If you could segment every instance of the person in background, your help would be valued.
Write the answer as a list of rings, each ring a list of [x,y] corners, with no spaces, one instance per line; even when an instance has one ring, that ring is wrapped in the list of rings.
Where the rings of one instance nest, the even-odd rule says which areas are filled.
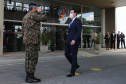
[[[86,36],[87,35],[83,34],[83,41],[84,45],[83,48],[86,48]],[[85,33],[85,29],[83,32]]]
[[[67,28],[65,34],[64,32],[64,37],[65,45],[66,47],[67,40],[68,30]]]
[[[17,35],[17,51],[21,51],[22,47],[22,35],[21,31],[22,31],[19,27],[17,31],[18,32]]]
[[[59,29],[58,34],[58,48],[59,50],[63,50],[64,44],[63,45],[64,39],[64,34],[62,29],[63,28]]]
[[[56,38],[55,40],[56,35],[54,29],[55,28],[51,28],[50,34],[51,46],[50,44],[51,51],[54,51],[55,50],[54,47],[55,42]]]
[[[111,48],[112,50],[112,45],[114,45],[114,50],[115,48],[115,43],[116,35],[114,29],[111,34]]]
[[[104,39],[105,39],[106,46],[106,50],[109,50],[109,41],[110,37],[109,32],[107,32]]]
[[[121,40],[121,36],[120,31],[118,31],[117,38],[117,49],[119,49],[120,42]]]
[[[123,44],[125,49],[125,34],[124,36],[123,32],[121,32],[121,46],[123,49]]]
[[[94,43],[94,50],[95,48],[96,39],[97,35],[96,31],[95,29],[93,34],[92,32],[92,40],[91,44],[90,49],[92,48],[92,44]]]

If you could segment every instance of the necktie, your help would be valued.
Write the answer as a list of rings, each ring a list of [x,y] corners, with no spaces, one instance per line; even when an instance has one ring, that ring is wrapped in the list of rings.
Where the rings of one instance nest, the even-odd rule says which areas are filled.
[[[73,21],[71,20],[69,24],[69,29]]]

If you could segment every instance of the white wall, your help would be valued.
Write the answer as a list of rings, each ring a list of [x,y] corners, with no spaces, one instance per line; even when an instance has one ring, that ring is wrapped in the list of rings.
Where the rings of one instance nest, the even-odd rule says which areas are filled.
[[[116,22],[117,23],[116,26],[117,26],[117,32],[116,33],[119,31],[123,32],[125,35],[126,36],[126,6],[123,7],[118,7],[118,8],[116,8]],[[126,40],[125,41],[126,41]],[[125,42],[126,43],[126,42]]]

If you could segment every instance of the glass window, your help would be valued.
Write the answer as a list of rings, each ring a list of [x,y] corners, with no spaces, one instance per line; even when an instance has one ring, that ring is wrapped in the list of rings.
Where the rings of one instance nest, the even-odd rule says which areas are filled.
[[[15,32],[18,32],[19,29],[22,30],[22,26],[18,25],[15,25]]]
[[[90,12],[88,13],[83,13],[82,15],[82,19],[83,17],[82,22],[86,25],[94,25],[94,12]]]
[[[16,2],[16,7],[17,11],[22,11],[22,3]]]
[[[82,19],[82,23],[85,25],[92,25],[97,26],[101,26],[101,10],[96,8],[84,7],[83,8]]]
[[[24,8],[25,7],[29,8],[29,4],[24,4]]]
[[[4,1],[4,5],[6,5],[6,1]]]
[[[16,7],[22,7],[22,3],[16,2]]]
[[[29,9],[29,4],[24,4],[23,11],[27,12]]]
[[[39,7],[43,10],[44,10],[44,6],[40,7],[42,6]]]
[[[7,5],[10,6],[14,6],[14,2],[9,3],[11,2],[9,1],[7,1]]]
[[[14,2],[9,3],[11,2],[9,1],[7,1],[7,8],[8,10],[12,10],[13,7],[14,9]]]
[[[45,7],[45,10],[49,10],[49,7]]]

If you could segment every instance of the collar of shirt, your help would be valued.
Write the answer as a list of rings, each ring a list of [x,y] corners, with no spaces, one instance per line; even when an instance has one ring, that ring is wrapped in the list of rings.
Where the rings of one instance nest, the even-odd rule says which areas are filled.
[[[113,33],[113,37],[115,34],[116,33]]]
[[[76,18],[78,17],[76,17],[72,19],[72,23]]]

